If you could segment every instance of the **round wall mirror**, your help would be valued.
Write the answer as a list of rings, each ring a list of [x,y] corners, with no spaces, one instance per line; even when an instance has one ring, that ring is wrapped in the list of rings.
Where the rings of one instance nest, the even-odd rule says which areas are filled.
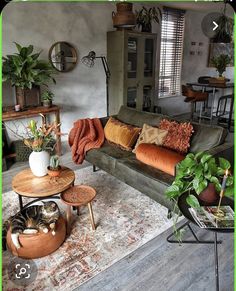
[[[56,42],[56,43],[52,45],[49,51],[49,59],[52,65],[57,71],[62,72],[67,72],[73,70],[77,63],[78,58],[76,50],[70,43],[66,42]]]

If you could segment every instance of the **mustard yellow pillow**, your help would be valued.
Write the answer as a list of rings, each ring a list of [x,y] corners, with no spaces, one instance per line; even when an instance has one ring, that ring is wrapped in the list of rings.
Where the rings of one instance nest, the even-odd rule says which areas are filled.
[[[110,117],[108,121],[105,126],[104,131],[105,137],[108,141],[117,145],[128,151],[131,151],[138,137],[141,130],[141,128],[135,127],[121,122],[111,117]]]
[[[144,123],[142,130],[137,142],[133,151],[135,153],[139,144],[143,143],[159,145],[159,146],[163,144],[165,138],[168,132],[167,130],[160,129],[156,127],[153,127],[149,125]]]

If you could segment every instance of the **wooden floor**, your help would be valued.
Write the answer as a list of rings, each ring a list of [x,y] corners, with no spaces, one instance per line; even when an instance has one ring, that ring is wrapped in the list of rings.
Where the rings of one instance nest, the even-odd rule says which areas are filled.
[[[83,291],[111,291],[115,290],[130,291],[136,290],[153,291],[215,291],[214,259],[214,249],[213,245],[195,245],[197,244],[185,245],[171,244],[166,241],[166,238],[173,229],[169,229],[143,246],[85,283],[74,290]],[[233,234],[221,234],[220,237],[224,242],[218,247],[219,257],[220,291],[229,291],[233,290]],[[11,183],[12,177],[22,169],[28,167],[28,163],[16,163],[8,171],[3,173],[3,192],[11,190]],[[72,163],[70,153],[67,151],[61,158],[62,164],[74,169],[80,168]],[[213,239],[213,233],[202,230],[194,227],[200,237],[206,239]],[[90,164],[86,163],[79,167],[85,167]],[[191,237],[187,230],[186,237]]]

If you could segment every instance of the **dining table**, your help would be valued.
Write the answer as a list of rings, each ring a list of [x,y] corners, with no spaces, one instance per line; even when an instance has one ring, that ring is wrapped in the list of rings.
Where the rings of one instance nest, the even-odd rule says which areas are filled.
[[[213,115],[213,111],[216,94],[216,90],[219,89],[223,89],[221,90],[228,89],[232,89],[232,97],[231,99],[229,111],[227,125],[228,130],[230,130],[232,121],[232,118],[234,106],[234,84],[233,82],[217,83],[210,83],[204,82],[206,83],[196,82],[190,82],[186,84],[190,86],[200,87],[202,87],[201,88],[203,92],[206,91],[207,88],[211,88],[212,90],[212,95],[213,95],[211,107],[210,119],[212,122]]]

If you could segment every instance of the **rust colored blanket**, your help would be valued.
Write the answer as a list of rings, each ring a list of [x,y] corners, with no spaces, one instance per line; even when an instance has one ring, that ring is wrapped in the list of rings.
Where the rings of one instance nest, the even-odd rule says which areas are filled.
[[[88,119],[81,119],[75,122],[73,127],[70,132],[68,141],[72,151],[72,158],[74,162],[78,164],[82,164],[86,153],[88,150],[96,148],[100,148],[104,142],[104,131],[101,122],[98,118],[91,119],[87,118]]]

